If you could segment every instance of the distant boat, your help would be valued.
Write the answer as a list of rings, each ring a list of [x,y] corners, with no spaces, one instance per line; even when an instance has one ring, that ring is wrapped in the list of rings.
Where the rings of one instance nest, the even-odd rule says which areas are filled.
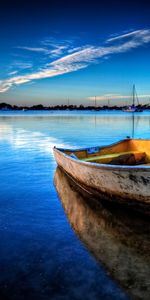
[[[122,203],[126,205],[129,205],[138,209],[144,209],[145,213],[150,213],[150,188],[149,190],[150,182],[150,140],[134,139],[126,139],[119,142],[107,146],[99,147],[95,147],[73,150],[75,149],[61,149],[54,147],[54,155],[57,163],[63,170],[74,178],[80,185],[80,186],[89,191],[92,195],[101,196],[106,200],[110,200],[114,202]]]
[[[4,107],[0,109],[3,111],[8,111],[12,109],[8,107]]]
[[[124,112],[141,112],[143,111],[141,107],[139,107],[139,102],[135,87],[135,85],[133,85],[132,100],[133,101],[132,105],[130,105],[123,109]],[[135,105],[135,100],[137,100],[137,102],[138,106]]]

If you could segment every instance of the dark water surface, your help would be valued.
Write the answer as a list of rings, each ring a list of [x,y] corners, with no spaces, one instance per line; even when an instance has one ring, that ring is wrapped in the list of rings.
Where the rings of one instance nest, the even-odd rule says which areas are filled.
[[[115,112],[107,113],[77,112],[52,113],[48,112],[26,112],[22,113],[2,112],[0,116],[0,271],[0,299],[15,299],[19,300],[26,299],[66,299],[87,299],[91,300],[104,299],[115,299],[120,300],[130,299],[125,290],[114,280],[107,273],[102,263],[98,262],[72,228],[66,216],[62,205],[53,183],[53,179],[56,167],[52,151],[54,145],[62,147],[80,147],[91,145],[100,145],[116,141],[134,133],[131,115]],[[135,114],[134,126],[135,136],[149,138],[150,126],[150,113]]]

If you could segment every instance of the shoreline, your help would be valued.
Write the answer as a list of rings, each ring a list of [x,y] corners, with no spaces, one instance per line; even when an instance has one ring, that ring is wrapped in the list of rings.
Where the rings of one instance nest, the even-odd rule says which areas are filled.
[[[78,106],[76,105],[68,105],[70,106],[64,105],[47,106],[43,106],[42,104],[31,106],[32,107],[26,106],[22,106],[12,105],[5,103],[0,103],[0,111],[115,111],[124,111],[122,110],[126,108],[126,106],[86,106],[82,105],[82,104]],[[140,105],[136,107],[145,111],[150,110],[150,105]]]

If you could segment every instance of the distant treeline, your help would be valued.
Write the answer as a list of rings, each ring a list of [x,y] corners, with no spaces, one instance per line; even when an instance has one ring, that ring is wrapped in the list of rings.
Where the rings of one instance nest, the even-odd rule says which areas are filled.
[[[31,107],[26,106],[22,106],[12,105],[5,103],[0,103],[0,110],[21,110],[58,110],[109,110],[121,110],[127,106],[106,106],[108,105],[100,106],[86,106],[82,105],[82,104],[78,106],[76,105],[62,105],[48,106],[44,106],[41,104],[30,106]],[[144,105],[139,105],[136,107],[146,110],[146,109],[150,109],[150,105],[146,105],[148,104]]]

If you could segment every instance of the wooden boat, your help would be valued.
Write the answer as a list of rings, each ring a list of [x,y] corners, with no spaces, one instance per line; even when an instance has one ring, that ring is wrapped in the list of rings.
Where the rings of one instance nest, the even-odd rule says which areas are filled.
[[[93,147],[82,149],[61,149],[54,147],[54,155],[57,163],[64,171],[70,175],[84,188],[89,191],[90,194],[93,194],[99,197],[102,196],[104,199],[130,205],[136,208],[141,208],[147,213],[150,207],[150,140],[136,139],[126,139],[107,146],[99,147]]]
[[[123,210],[118,207],[103,205],[109,202],[100,203],[93,198],[89,197],[88,193],[78,187],[69,176],[68,176],[59,168],[56,169],[54,180],[59,197],[69,221],[76,234],[91,254],[95,257],[98,262],[103,265],[109,275],[114,280],[127,292],[132,299],[149,300],[150,290],[149,280],[150,276],[150,224],[148,218],[144,215],[134,214],[130,211]]]

